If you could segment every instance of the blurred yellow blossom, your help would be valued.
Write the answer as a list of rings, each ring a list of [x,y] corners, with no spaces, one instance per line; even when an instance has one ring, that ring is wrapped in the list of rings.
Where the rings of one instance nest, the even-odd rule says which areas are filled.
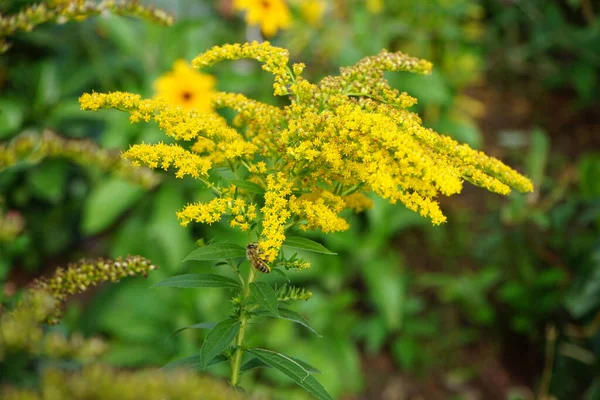
[[[310,24],[314,26],[317,26],[321,24],[323,16],[325,12],[326,6],[324,0],[300,0],[300,9],[302,17]]]
[[[246,12],[245,19],[249,25],[259,25],[263,34],[267,37],[271,37],[275,35],[278,30],[287,28],[290,24],[291,20],[291,16],[290,11],[284,0],[234,0],[234,8],[238,10]]]
[[[164,99],[168,104],[181,106],[187,110],[195,109],[201,111],[211,111],[212,98],[215,92],[216,79],[212,76],[207,74],[201,73],[194,69],[184,60],[179,59],[173,65],[173,70],[164,74],[154,82],[154,87],[156,95]]]
[[[382,12],[383,10],[383,0],[366,0],[366,6],[368,11],[373,14],[378,14]]]

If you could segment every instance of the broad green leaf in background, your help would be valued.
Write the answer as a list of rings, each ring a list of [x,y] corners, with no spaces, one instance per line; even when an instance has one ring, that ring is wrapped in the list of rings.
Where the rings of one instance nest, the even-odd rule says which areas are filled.
[[[331,255],[336,255],[337,253],[332,252],[319,243],[303,237],[292,236],[287,238],[283,244],[283,246],[291,248],[303,250],[307,251]]]
[[[200,354],[200,365],[203,370],[208,366],[210,361],[227,349],[238,333],[240,326],[240,322],[235,319],[227,319],[217,324],[207,335],[202,346]]]
[[[527,160],[527,170],[530,177],[533,181],[535,185],[539,187],[542,183],[549,153],[549,146],[550,148],[549,140],[545,132],[540,129],[536,129],[531,133],[530,142],[530,147]]]
[[[212,274],[184,274],[170,277],[153,285],[152,287],[166,287],[187,288],[210,287],[222,288],[239,289],[241,288],[239,282],[224,276]]]
[[[37,197],[55,204],[61,201],[65,193],[65,189],[67,182],[67,164],[62,160],[47,160],[42,164],[33,169],[28,175],[28,181]]]
[[[241,246],[231,243],[214,243],[199,248],[191,252],[183,261],[211,261],[225,259],[231,259],[245,257],[246,253],[245,249]]]
[[[254,348],[247,351],[248,353],[252,354],[261,361],[270,366],[278,370],[291,378],[294,382],[320,400],[333,400],[333,399],[324,388],[310,373],[307,369],[291,358],[279,353],[264,349]]]
[[[278,315],[278,304],[277,295],[271,287],[267,284],[263,282],[254,282],[250,284],[250,290],[252,295],[259,305],[260,305],[274,315]]]
[[[244,190],[248,191],[248,192],[257,194],[261,195],[265,193],[265,191],[262,187],[255,183],[247,181],[241,180],[230,180],[231,183],[237,187]]]
[[[579,161],[578,169],[579,171],[579,179],[582,193],[587,197],[592,198],[596,198],[600,196],[600,179],[597,178],[600,176],[600,153],[592,153],[583,156]]]
[[[15,100],[9,99],[0,99],[0,138],[3,139],[8,136],[16,134],[22,123],[24,118],[24,112],[27,108]]]
[[[129,183],[118,178],[111,177],[97,184],[91,191],[84,206],[82,221],[82,229],[85,234],[92,235],[100,232],[112,224],[144,194],[144,190],[140,187]]]

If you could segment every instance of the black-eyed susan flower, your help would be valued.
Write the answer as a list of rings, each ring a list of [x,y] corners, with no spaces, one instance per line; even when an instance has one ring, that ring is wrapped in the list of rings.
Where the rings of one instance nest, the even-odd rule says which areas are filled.
[[[173,65],[172,71],[166,73],[157,79],[154,83],[155,95],[164,99],[168,104],[181,106],[187,110],[210,111],[212,108],[212,102],[215,91],[216,79],[211,75],[202,73],[194,69],[184,60],[177,60]]]
[[[291,14],[289,9],[284,0],[234,0],[234,8],[240,11],[245,11],[245,20],[250,25],[259,26],[265,37],[272,37],[281,29],[287,28],[291,22]]]
[[[135,144],[122,156],[152,168],[176,167],[176,176],[188,175],[200,180],[216,194],[212,201],[189,204],[176,214],[184,226],[191,222],[212,223],[228,217],[231,226],[244,230],[256,230],[261,253],[269,264],[276,260],[289,228],[333,232],[347,230],[349,225],[341,212],[348,210],[359,212],[373,205],[368,196],[377,195],[393,204],[399,202],[437,225],[447,221],[439,205],[439,197],[459,194],[465,181],[502,195],[508,195],[512,188],[525,192],[534,190],[531,181],[496,159],[422,126],[420,117],[406,109],[416,103],[416,99],[391,87],[383,76],[388,70],[428,74],[432,67],[431,63],[399,53],[381,52],[316,83],[311,83],[302,77],[303,64],[288,66],[289,56],[287,50],[275,47],[266,42],[218,46],[200,55],[191,62],[197,68],[207,67],[224,60],[247,58],[262,62],[263,69],[274,74],[274,94],[290,98],[288,106],[276,107],[251,100],[240,94],[216,93],[212,102],[214,108],[230,108],[237,113],[231,126],[214,112],[188,112],[159,100],[144,100],[130,93],[86,94],[80,100],[83,109],[115,108],[129,112],[131,122],[154,120],[167,135],[177,140],[194,141],[192,146],[153,144]],[[216,166],[245,177],[244,184],[214,179],[210,172]]]

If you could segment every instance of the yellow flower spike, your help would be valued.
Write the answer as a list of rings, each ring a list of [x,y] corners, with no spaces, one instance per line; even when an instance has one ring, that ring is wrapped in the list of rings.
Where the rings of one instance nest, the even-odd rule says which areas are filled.
[[[162,97],[167,103],[175,106],[180,105],[186,110],[195,110],[208,112],[212,110],[212,100],[215,94],[216,79],[210,75],[201,73],[192,68],[185,60],[177,60],[173,65],[173,70],[159,77],[154,83],[155,92],[157,97]]]
[[[178,170],[175,174],[177,178],[182,178],[187,175],[197,178],[206,177],[212,166],[210,160],[199,156],[175,144],[167,144],[159,143],[157,144],[140,144],[132,145],[129,150],[123,153],[123,157],[131,160],[138,165],[143,164],[152,169],[161,168],[165,170],[172,166]]]
[[[249,25],[260,26],[262,33],[267,37],[272,37],[281,29],[287,28],[291,22],[291,14],[284,0],[234,0],[233,7],[237,10],[246,12],[245,19]]]
[[[82,110],[96,111],[106,108],[113,108],[128,112],[132,123],[153,120],[167,135],[179,140],[189,141],[201,136],[226,141],[242,140],[241,135],[227,124],[224,118],[213,112],[187,111],[181,107],[169,105],[161,98],[141,100],[141,96],[123,92],[113,92],[108,94],[102,93],[83,94],[79,99]]]
[[[228,60],[253,59],[262,63],[262,69],[273,74],[275,79],[274,90],[274,95],[283,95],[288,94],[287,86],[291,81],[288,64],[289,60],[289,54],[288,50],[272,46],[267,42],[254,42],[242,44],[231,44],[220,46],[216,46],[195,58],[192,62],[193,67],[201,69],[210,66],[222,61]]]
[[[264,196],[265,201],[265,205],[261,210],[263,217],[262,223],[263,227],[259,244],[263,253],[264,259],[268,262],[274,261],[285,239],[285,224],[291,216],[289,208],[290,197],[293,186],[284,173],[280,172],[275,175],[267,175],[267,191]]]
[[[198,203],[190,204],[185,207],[181,211],[177,212],[177,216],[180,220],[181,225],[185,226],[193,221],[200,223],[212,224],[220,220],[223,215],[227,212],[227,204],[230,199],[228,198],[216,198],[207,203]]]

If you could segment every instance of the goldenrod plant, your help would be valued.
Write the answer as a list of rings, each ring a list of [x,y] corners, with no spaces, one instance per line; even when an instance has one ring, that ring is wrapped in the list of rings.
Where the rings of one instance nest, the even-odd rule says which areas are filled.
[[[190,109],[169,103],[163,96],[144,100],[140,95],[122,92],[84,94],[80,99],[82,109],[95,111],[109,107],[127,112],[132,123],[154,121],[171,140],[167,143],[142,143],[131,146],[122,156],[136,164],[166,170],[172,167],[179,178],[190,176],[214,193],[212,200],[187,205],[176,214],[183,226],[193,222],[212,224],[226,217],[231,227],[247,232],[247,243],[203,243],[185,261],[218,261],[218,265],[230,266],[231,274],[189,274],[170,277],[154,286],[179,288],[218,287],[232,290],[232,309],[225,319],[213,326],[206,336],[199,354],[174,362],[178,364],[193,363],[203,370],[215,363],[227,361],[231,364],[230,384],[235,387],[241,385],[241,374],[253,368],[269,366],[279,370],[318,399],[332,398],[313,376],[314,368],[301,361],[273,351],[249,346],[247,336],[249,321],[266,317],[283,318],[312,329],[304,318],[286,306],[290,300],[308,300],[310,293],[291,286],[277,288],[259,280],[256,271],[285,273],[286,269],[305,269],[310,265],[294,251],[301,250],[334,255],[320,244],[296,235],[299,231],[320,230],[326,233],[343,231],[350,228],[344,213],[361,211],[372,206],[371,196],[379,196],[393,204],[399,202],[437,225],[447,221],[437,198],[461,193],[464,180],[501,195],[508,195],[513,188],[525,193],[533,190],[532,182],[498,160],[423,127],[418,116],[406,109],[416,103],[416,99],[391,87],[384,77],[385,72],[404,71],[423,74],[431,73],[431,63],[397,52],[382,51],[314,84],[302,78],[303,64],[289,65],[289,51],[269,45],[269,42],[216,46],[195,58],[191,64],[200,70],[227,60],[252,59],[262,62],[262,69],[274,75],[273,94],[288,98],[289,105],[277,107],[250,99],[241,94],[218,92],[212,96],[213,111]],[[225,107],[238,113],[231,123],[216,111]],[[245,273],[244,258],[251,266]]]

